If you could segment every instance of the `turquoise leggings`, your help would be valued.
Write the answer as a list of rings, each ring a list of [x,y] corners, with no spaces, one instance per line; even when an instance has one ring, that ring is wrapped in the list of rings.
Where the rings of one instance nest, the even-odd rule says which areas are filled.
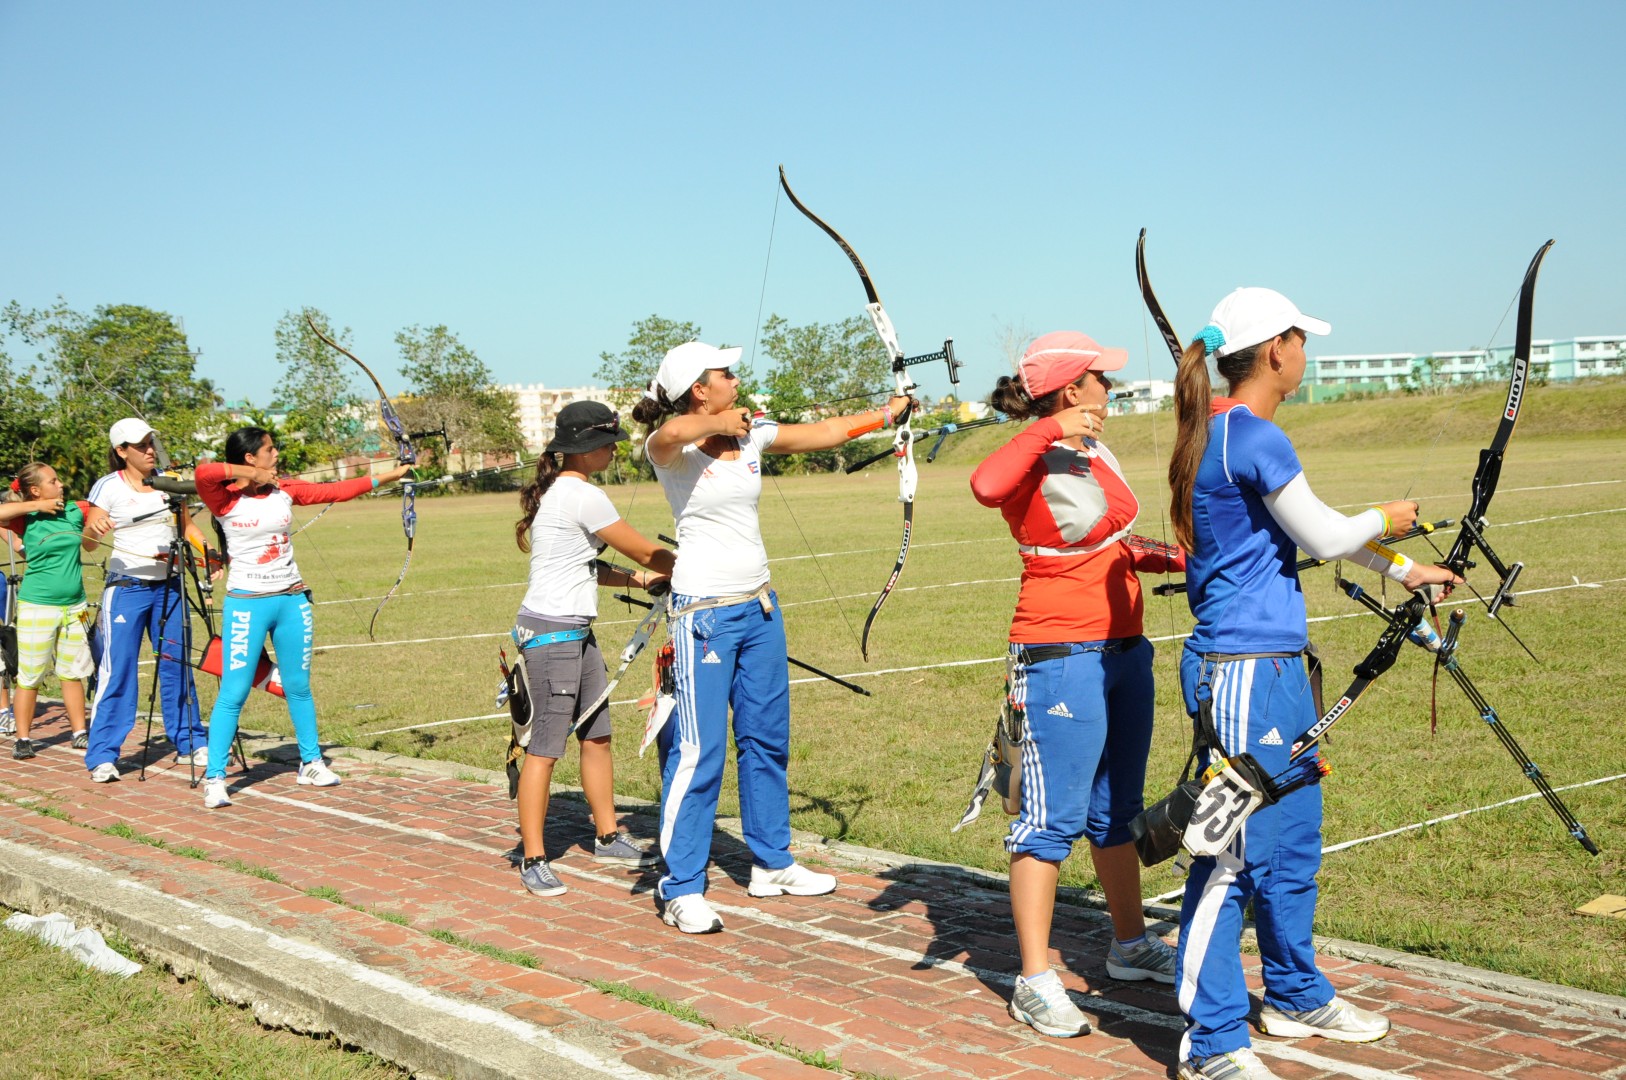
[[[229,596],[225,599],[222,627],[224,657],[220,691],[210,716],[208,777],[224,777],[231,744],[237,733],[241,710],[252,689],[253,677],[268,636],[273,646],[302,763],[321,758],[314,701],[310,685],[310,666],[313,649],[313,611],[308,592],[247,598]]]

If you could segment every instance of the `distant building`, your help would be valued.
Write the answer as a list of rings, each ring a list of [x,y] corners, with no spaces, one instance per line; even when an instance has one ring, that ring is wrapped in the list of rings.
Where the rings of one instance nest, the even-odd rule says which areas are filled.
[[[1364,354],[1310,357],[1297,401],[1332,400],[1353,392],[1381,392],[1409,386],[1467,382],[1505,378],[1512,358],[1512,344],[1484,349],[1438,351],[1428,354]],[[1626,335],[1608,335],[1531,342],[1531,372],[1538,380],[1557,381],[1626,374]]]
[[[541,384],[502,386],[498,388],[515,398],[515,412],[526,448],[535,451],[540,450],[553,437],[555,418],[561,409],[570,402],[588,400],[601,402],[614,408],[610,391],[596,387],[548,388]]]

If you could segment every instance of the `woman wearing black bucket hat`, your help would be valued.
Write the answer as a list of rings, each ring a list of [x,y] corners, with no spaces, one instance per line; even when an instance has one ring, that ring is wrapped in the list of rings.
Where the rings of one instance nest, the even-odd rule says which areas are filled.
[[[555,434],[539,458],[533,480],[521,490],[522,517],[515,524],[515,539],[521,550],[530,552],[529,583],[513,629],[533,698],[539,705],[518,786],[518,815],[523,847],[521,882],[536,896],[560,895],[567,889],[546,860],[542,833],[554,765],[565,752],[569,729],[581,704],[599,699],[606,684],[606,667],[592,631],[599,585],[651,587],[671,573],[675,554],[643,536],[622,519],[607,496],[588,479],[609,465],[616,444],[629,438],[612,409],[594,400],[565,405],[556,418]],[[609,703],[601,701],[591,716],[583,716],[575,730],[581,746],[581,783],[594,820],[596,861],[652,865],[657,856],[618,832],[614,808]],[[596,558],[607,545],[647,569],[637,573],[613,568]]]

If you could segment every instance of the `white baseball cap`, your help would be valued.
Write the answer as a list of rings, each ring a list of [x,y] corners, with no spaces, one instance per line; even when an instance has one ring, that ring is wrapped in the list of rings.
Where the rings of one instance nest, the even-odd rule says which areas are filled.
[[[1223,357],[1270,340],[1293,328],[1320,336],[1330,335],[1331,327],[1326,321],[1303,314],[1287,297],[1271,289],[1259,287],[1240,287],[1223,299],[1213,311],[1209,323],[1198,336],[1204,339],[1210,353]]]
[[[153,430],[145,421],[132,417],[119,420],[108,430],[111,447],[116,448],[122,445],[131,445],[142,442]]]
[[[680,345],[667,352],[646,395],[653,398],[656,385],[665,392],[668,401],[675,402],[691,388],[709,370],[729,368],[739,361],[743,353],[743,347],[720,348],[698,341],[692,341]]]

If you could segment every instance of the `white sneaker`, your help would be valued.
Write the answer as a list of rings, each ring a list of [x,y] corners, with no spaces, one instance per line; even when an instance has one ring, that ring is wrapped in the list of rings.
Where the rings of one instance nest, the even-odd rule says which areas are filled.
[[[1335,996],[1328,1004],[1317,1009],[1300,1011],[1280,1010],[1266,1003],[1261,1007],[1260,1026],[1266,1034],[1288,1038],[1318,1036],[1341,1042],[1371,1042],[1384,1038],[1390,1030],[1389,1019],[1378,1013],[1361,1009]]]
[[[0,735],[14,735],[16,730],[14,715],[12,708],[0,709]]]
[[[120,774],[115,762],[104,762],[91,770],[90,779],[96,783],[106,783],[120,780]]]
[[[207,767],[209,758],[209,753],[207,745],[196,747],[190,756],[191,764],[197,767]]]
[[[1236,1050],[1209,1057],[1200,1062],[1190,1060],[1180,1063],[1177,1073],[1179,1080],[1281,1080],[1278,1076],[1267,1068],[1250,1047],[1243,1047]]]
[[[836,879],[833,875],[812,871],[798,863],[794,863],[779,870],[770,870],[753,865],[747,893],[754,897],[770,897],[785,894],[797,896],[810,896],[828,894],[836,889]]]
[[[1059,978],[1052,969],[1031,977],[1017,977],[1007,1012],[1011,1017],[1050,1037],[1067,1038],[1088,1034],[1091,1029],[1087,1019],[1073,1003]]]
[[[204,804],[206,808],[212,809],[231,805],[225,778],[221,777],[205,778],[203,783],[204,799]]]
[[[297,777],[297,784],[323,787],[336,786],[341,782],[341,778],[328,767],[325,761],[319,758],[301,765]]]
[[[721,931],[723,927],[721,919],[702,894],[696,893],[679,896],[665,901],[662,916],[663,922],[687,934],[703,934]]]

